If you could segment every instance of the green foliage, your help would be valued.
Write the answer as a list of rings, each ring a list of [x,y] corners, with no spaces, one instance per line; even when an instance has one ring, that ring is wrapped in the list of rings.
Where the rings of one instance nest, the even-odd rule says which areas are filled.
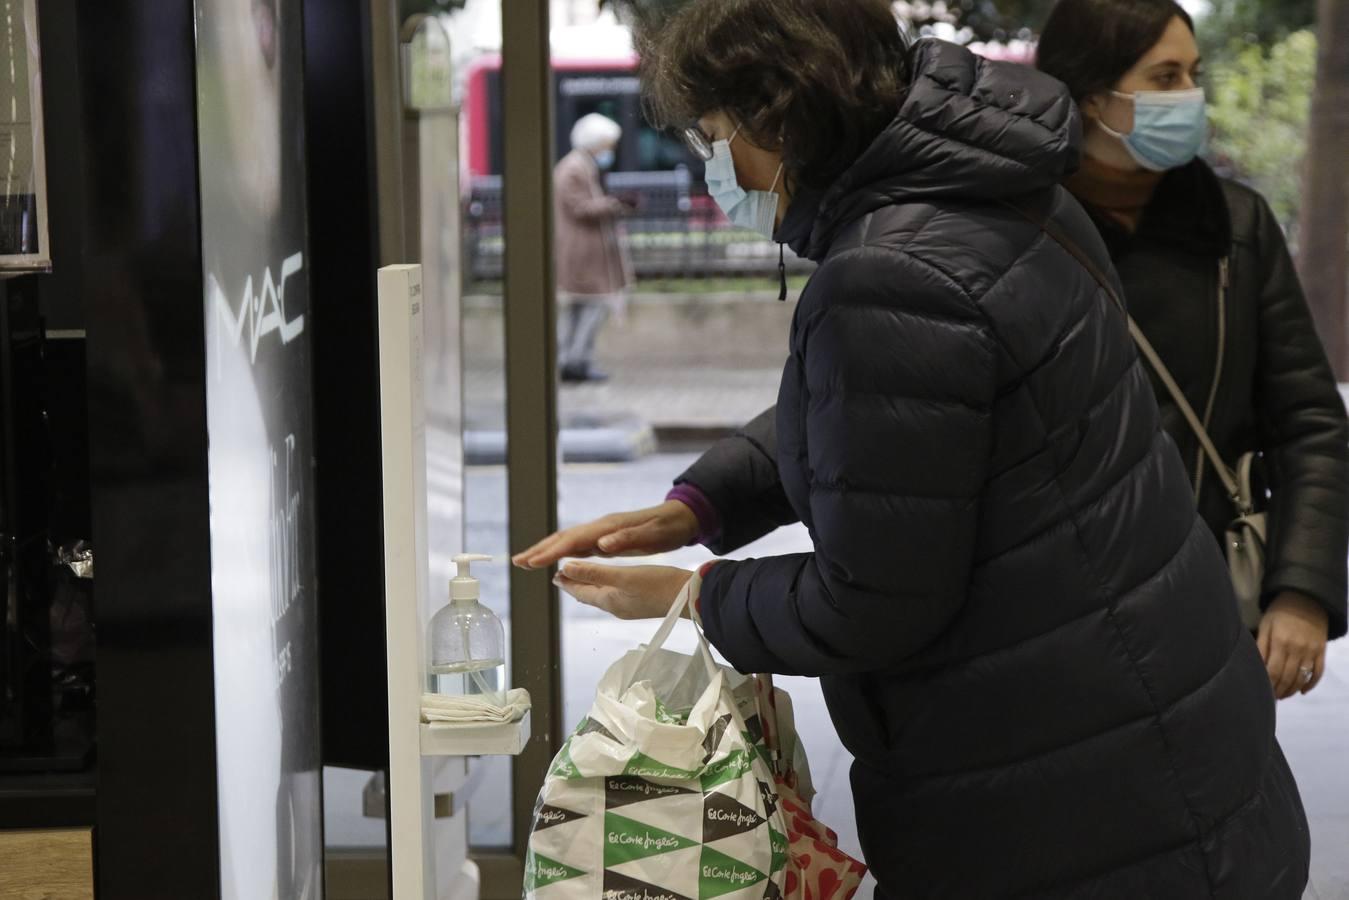
[[[1268,46],[1278,43],[1293,32],[1313,27],[1316,19],[1316,0],[1212,0],[1211,10],[1198,22],[1199,40],[1207,58],[1215,59],[1223,58],[1229,55],[1233,47],[1242,44],[1257,44]]]
[[[1237,176],[1250,182],[1266,196],[1280,221],[1287,226],[1295,223],[1300,197],[1300,176],[1306,144],[1306,131],[1316,65],[1316,37],[1310,30],[1296,31],[1267,49],[1257,44],[1240,43],[1210,68],[1210,115],[1214,130],[1211,152],[1216,163],[1229,165]]]

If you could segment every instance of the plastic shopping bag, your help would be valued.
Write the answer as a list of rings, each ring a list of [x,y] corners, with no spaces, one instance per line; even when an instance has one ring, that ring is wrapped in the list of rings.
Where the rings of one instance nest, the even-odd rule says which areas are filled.
[[[700,585],[695,576],[670,611],[647,648],[626,655],[602,677],[592,709],[554,761],[539,797],[526,858],[525,900],[782,900],[788,862],[787,834],[771,770],[748,727],[726,672],[714,663],[705,638],[698,632],[698,653],[693,657],[664,650],[663,645]]]

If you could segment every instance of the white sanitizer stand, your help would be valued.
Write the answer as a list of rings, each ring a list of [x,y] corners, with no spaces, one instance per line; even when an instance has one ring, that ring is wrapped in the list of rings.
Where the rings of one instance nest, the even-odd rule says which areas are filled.
[[[470,729],[420,724],[421,695],[427,688],[426,633],[429,619],[425,413],[422,350],[423,308],[421,267],[415,264],[385,267],[378,272],[378,313],[383,481],[383,517],[390,759],[388,786],[391,844],[392,900],[478,900],[478,872],[468,855],[467,815],[462,796],[467,784],[469,756],[519,754],[529,737],[529,717],[509,725]]]

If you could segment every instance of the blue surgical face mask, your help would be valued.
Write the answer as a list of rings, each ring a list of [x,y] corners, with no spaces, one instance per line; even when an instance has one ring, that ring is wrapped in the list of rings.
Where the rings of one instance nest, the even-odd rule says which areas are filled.
[[[615,159],[615,151],[610,149],[596,151],[593,156],[597,166],[602,170],[608,170],[614,165]]]
[[[1134,127],[1127,135],[1116,132],[1101,119],[1100,125],[1106,133],[1120,140],[1130,155],[1140,166],[1153,171],[1164,171],[1187,165],[1202,151],[1208,132],[1205,97],[1201,88],[1191,90],[1138,92],[1131,94],[1112,92],[1115,96],[1134,101]]]
[[[734,225],[756,232],[771,240],[775,230],[777,210],[780,198],[775,191],[784,167],[780,164],[769,191],[756,190],[746,191],[738,183],[730,148],[739,131],[738,127],[730,139],[712,143],[713,157],[706,164],[705,180],[711,196]]]

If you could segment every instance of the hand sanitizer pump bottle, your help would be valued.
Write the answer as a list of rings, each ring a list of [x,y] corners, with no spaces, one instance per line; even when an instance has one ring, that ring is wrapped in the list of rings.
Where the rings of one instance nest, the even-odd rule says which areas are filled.
[[[505,634],[502,623],[494,613],[480,603],[480,582],[470,572],[471,562],[490,562],[492,557],[465,553],[454,558],[457,573],[450,583],[450,603],[435,614],[430,623],[429,688],[433,693],[477,697],[496,706],[505,706],[504,663]]]

